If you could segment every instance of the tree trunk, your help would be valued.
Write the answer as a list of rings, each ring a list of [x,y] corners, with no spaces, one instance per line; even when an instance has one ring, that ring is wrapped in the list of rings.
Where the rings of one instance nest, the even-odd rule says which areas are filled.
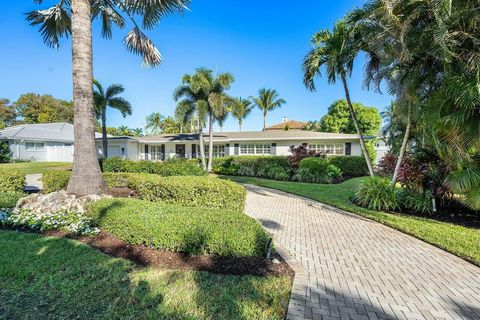
[[[97,156],[95,141],[95,135],[93,103],[93,87],[92,44],[90,0],[71,0],[72,18],[72,57],[73,91],[74,117],[74,154],[72,174],[66,190],[70,193],[79,195],[100,194],[106,190],[106,185],[103,179]]]
[[[263,131],[266,131],[266,117],[267,113],[265,111],[263,114]]]
[[[374,175],[373,167],[369,155],[368,151],[365,144],[364,138],[358,123],[351,101],[348,87],[347,82],[345,76],[342,76],[342,80],[345,92],[347,102],[352,120],[354,123],[357,133],[359,136],[360,141],[361,149],[364,155],[365,161],[366,161],[370,176],[373,177]]]
[[[397,161],[391,184],[393,189],[394,188],[395,188],[398,177],[398,174],[406,152],[406,148],[408,143],[411,126],[412,103],[409,100],[408,110],[407,121],[407,125],[402,143]]]
[[[239,132],[242,132],[242,121],[240,118],[239,123]]]
[[[203,126],[199,124],[199,146],[200,150],[199,150],[201,158],[202,167],[205,171],[207,169],[206,164],[205,153],[204,146],[203,127]]]
[[[209,127],[209,148],[208,152],[209,152],[208,162],[207,171],[210,172],[211,172],[212,168],[213,148],[213,129],[214,117],[213,113],[210,114]]]
[[[102,145],[103,157],[106,158],[108,157],[108,143],[106,125],[106,109],[105,107],[102,111],[101,118],[102,116]]]

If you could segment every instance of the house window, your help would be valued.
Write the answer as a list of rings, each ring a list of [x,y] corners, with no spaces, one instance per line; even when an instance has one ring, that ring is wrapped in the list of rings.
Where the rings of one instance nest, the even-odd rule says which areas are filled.
[[[245,155],[267,155],[271,153],[271,145],[269,144],[244,144],[240,145],[240,154]]]
[[[162,159],[162,157],[161,146],[157,145],[158,146],[152,146],[154,145],[150,146],[150,150],[151,160],[156,161],[161,161]]]
[[[44,149],[45,144],[44,143],[26,142],[25,145],[25,150],[32,151],[43,151]]]
[[[345,155],[344,144],[311,144],[307,147],[311,150],[313,150],[317,152],[323,152],[328,155]]]
[[[213,148],[213,157],[215,158],[220,157],[224,157],[225,155],[225,146],[223,145],[214,145]],[[208,159],[209,153],[209,147],[207,144],[205,147],[204,145],[205,155]]]

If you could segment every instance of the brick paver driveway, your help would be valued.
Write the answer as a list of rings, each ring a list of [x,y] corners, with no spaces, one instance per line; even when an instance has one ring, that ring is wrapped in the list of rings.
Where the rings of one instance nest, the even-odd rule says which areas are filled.
[[[426,243],[380,224],[317,202],[278,191],[248,185],[246,213],[259,220],[289,254],[296,273],[287,319],[480,319],[480,269],[463,260]]]

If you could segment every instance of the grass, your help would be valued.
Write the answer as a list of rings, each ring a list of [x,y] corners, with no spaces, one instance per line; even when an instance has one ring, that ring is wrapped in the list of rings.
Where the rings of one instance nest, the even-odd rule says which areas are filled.
[[[327,185],[279,181],[248,177],[237,177],[225,176],[224,178],[233,180],[238,182],[251,184],[279,190],[309,198],[379,222],[420,239],[434,245],[480,266],[480,230],[457,225],[432,219],[401,214],[397,214],[375,211],[360,207],[351,202],[351,200],[358,186],[364,178],[357,178],[351,179],[339,184],[331,184]]]
[[[71,169],[72,164],[68,162],[24,162],[20,163],[10,163],[0,164],[0,170],[12,170],[19,171],[25,174],[31,174],[44,173],[51,170],[67,170]]]
[[[140,268],[127,260],[112,258],[84,244],[71,240],[24,233],[0,230],[0,318],[15,319],[192,319],[282,319],[288,303],[291,280],[287,277],[274,277],[262,278],[251,276],[234,276],[216,275],[204,272],[191,272]]]

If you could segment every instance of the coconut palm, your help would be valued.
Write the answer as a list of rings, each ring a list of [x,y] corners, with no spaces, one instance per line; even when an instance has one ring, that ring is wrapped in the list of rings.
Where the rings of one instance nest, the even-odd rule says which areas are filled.
[[[94,86],[95,88],[93,93],[94,99],[95,111],[97,118],[101,120],[102,134],[102,149],[104,158],[108,157],[108,145],[107,132],[106,119],[107,107],[115,109],[121,112],[122,116],[125,117],[132,114],[132,110],[131,106],[129,102],[123,98],[118,96],[119,95],[124,92],[124,88],[121,84],[116,84],[110,85],[105,91],[97,80],[94,80]]]
[[[240,98],[234,98],[229,100],[228,102],[229,106],[228,107],[233,116],[238,120],[239,128],[240,133],[242,131],[242,127],[243,121],[251,112],[253,108],[252,103],[250,100],[239,97]]]
[[[336,22],[332,32],[329,30],[323,30],[314,34],[312,41],[313,47],[305,57],[303,62],[304,82],[305,86],[311,91],[315,91],[315,85],[314,80],[316,76],[321,76],[321,70],[324,66],[327,75],[328,83],[335,84],[339,77],[342,82],[350,114],[360,140],[361,148],[371,176],[374,176],[373,166],[367,150],[363,135],[357,120],[356,115],[351,100],[347,80],[347,78],[351,76],[354,59],[359,50],[359,46],[353,37],[353,33],[344,21]]]
[[[287,102],[283,99],[279,98],[279,95],[275,89],[269,89],[261,88],[258,93],[258,97],[250,97],[251,101],[263,112],[263,130],[266,131],[266,121],[267,113],[274,110],[274,109],[279,108]]]
[[[126,125],[122,125],[117,128],[117,133],[121,136],[132,136],[133,134],[132,130],[127,126]]]
[[[92,40],[92,22],[98,18],[101,22],[102,34],[103,38],[111,38],[113,24],[122,30],[126,25],[126,18],[132,22],[133,26],[124,39],[125,46],[128,51],[141,55],[145,66],[156,66],[161,63],[162,58],[158,50],[150,39],[141,31],[140,24],[147,29],[151,29],[158,24],[161,18],[167,14],[183,10],[190,0],[165,0],[161,1],[139,0],[108,1],[102,0],[59,0],[58,3],[47,9],[33,11],[27,14],[27,20],[34,26],[39,26],[44,42],[51,47],[58,48],[60,39],[71,36],[72,40],[73,101],[74,107],[74,157],[72,173],[67,188],[68,193],[81,195],[102,193],[106,189],[106,185],[102,177],[97,157],[94,135],[95,131],[93,93]],[[142,18],[142,23],[137,23],[134,18]],[[35,0],[36,3],[42,3],[42,0]]]
[[[158,112],[155,112],[146,117],[146,122],[145,131],[152,135],[158,134],[162,132],[162,122],[164,121],[165,117]]]
[[[131,131],[134,137],[142,137],[143,135],[143,129],[141,128],[133,128],[135,129],[131,129]]]

